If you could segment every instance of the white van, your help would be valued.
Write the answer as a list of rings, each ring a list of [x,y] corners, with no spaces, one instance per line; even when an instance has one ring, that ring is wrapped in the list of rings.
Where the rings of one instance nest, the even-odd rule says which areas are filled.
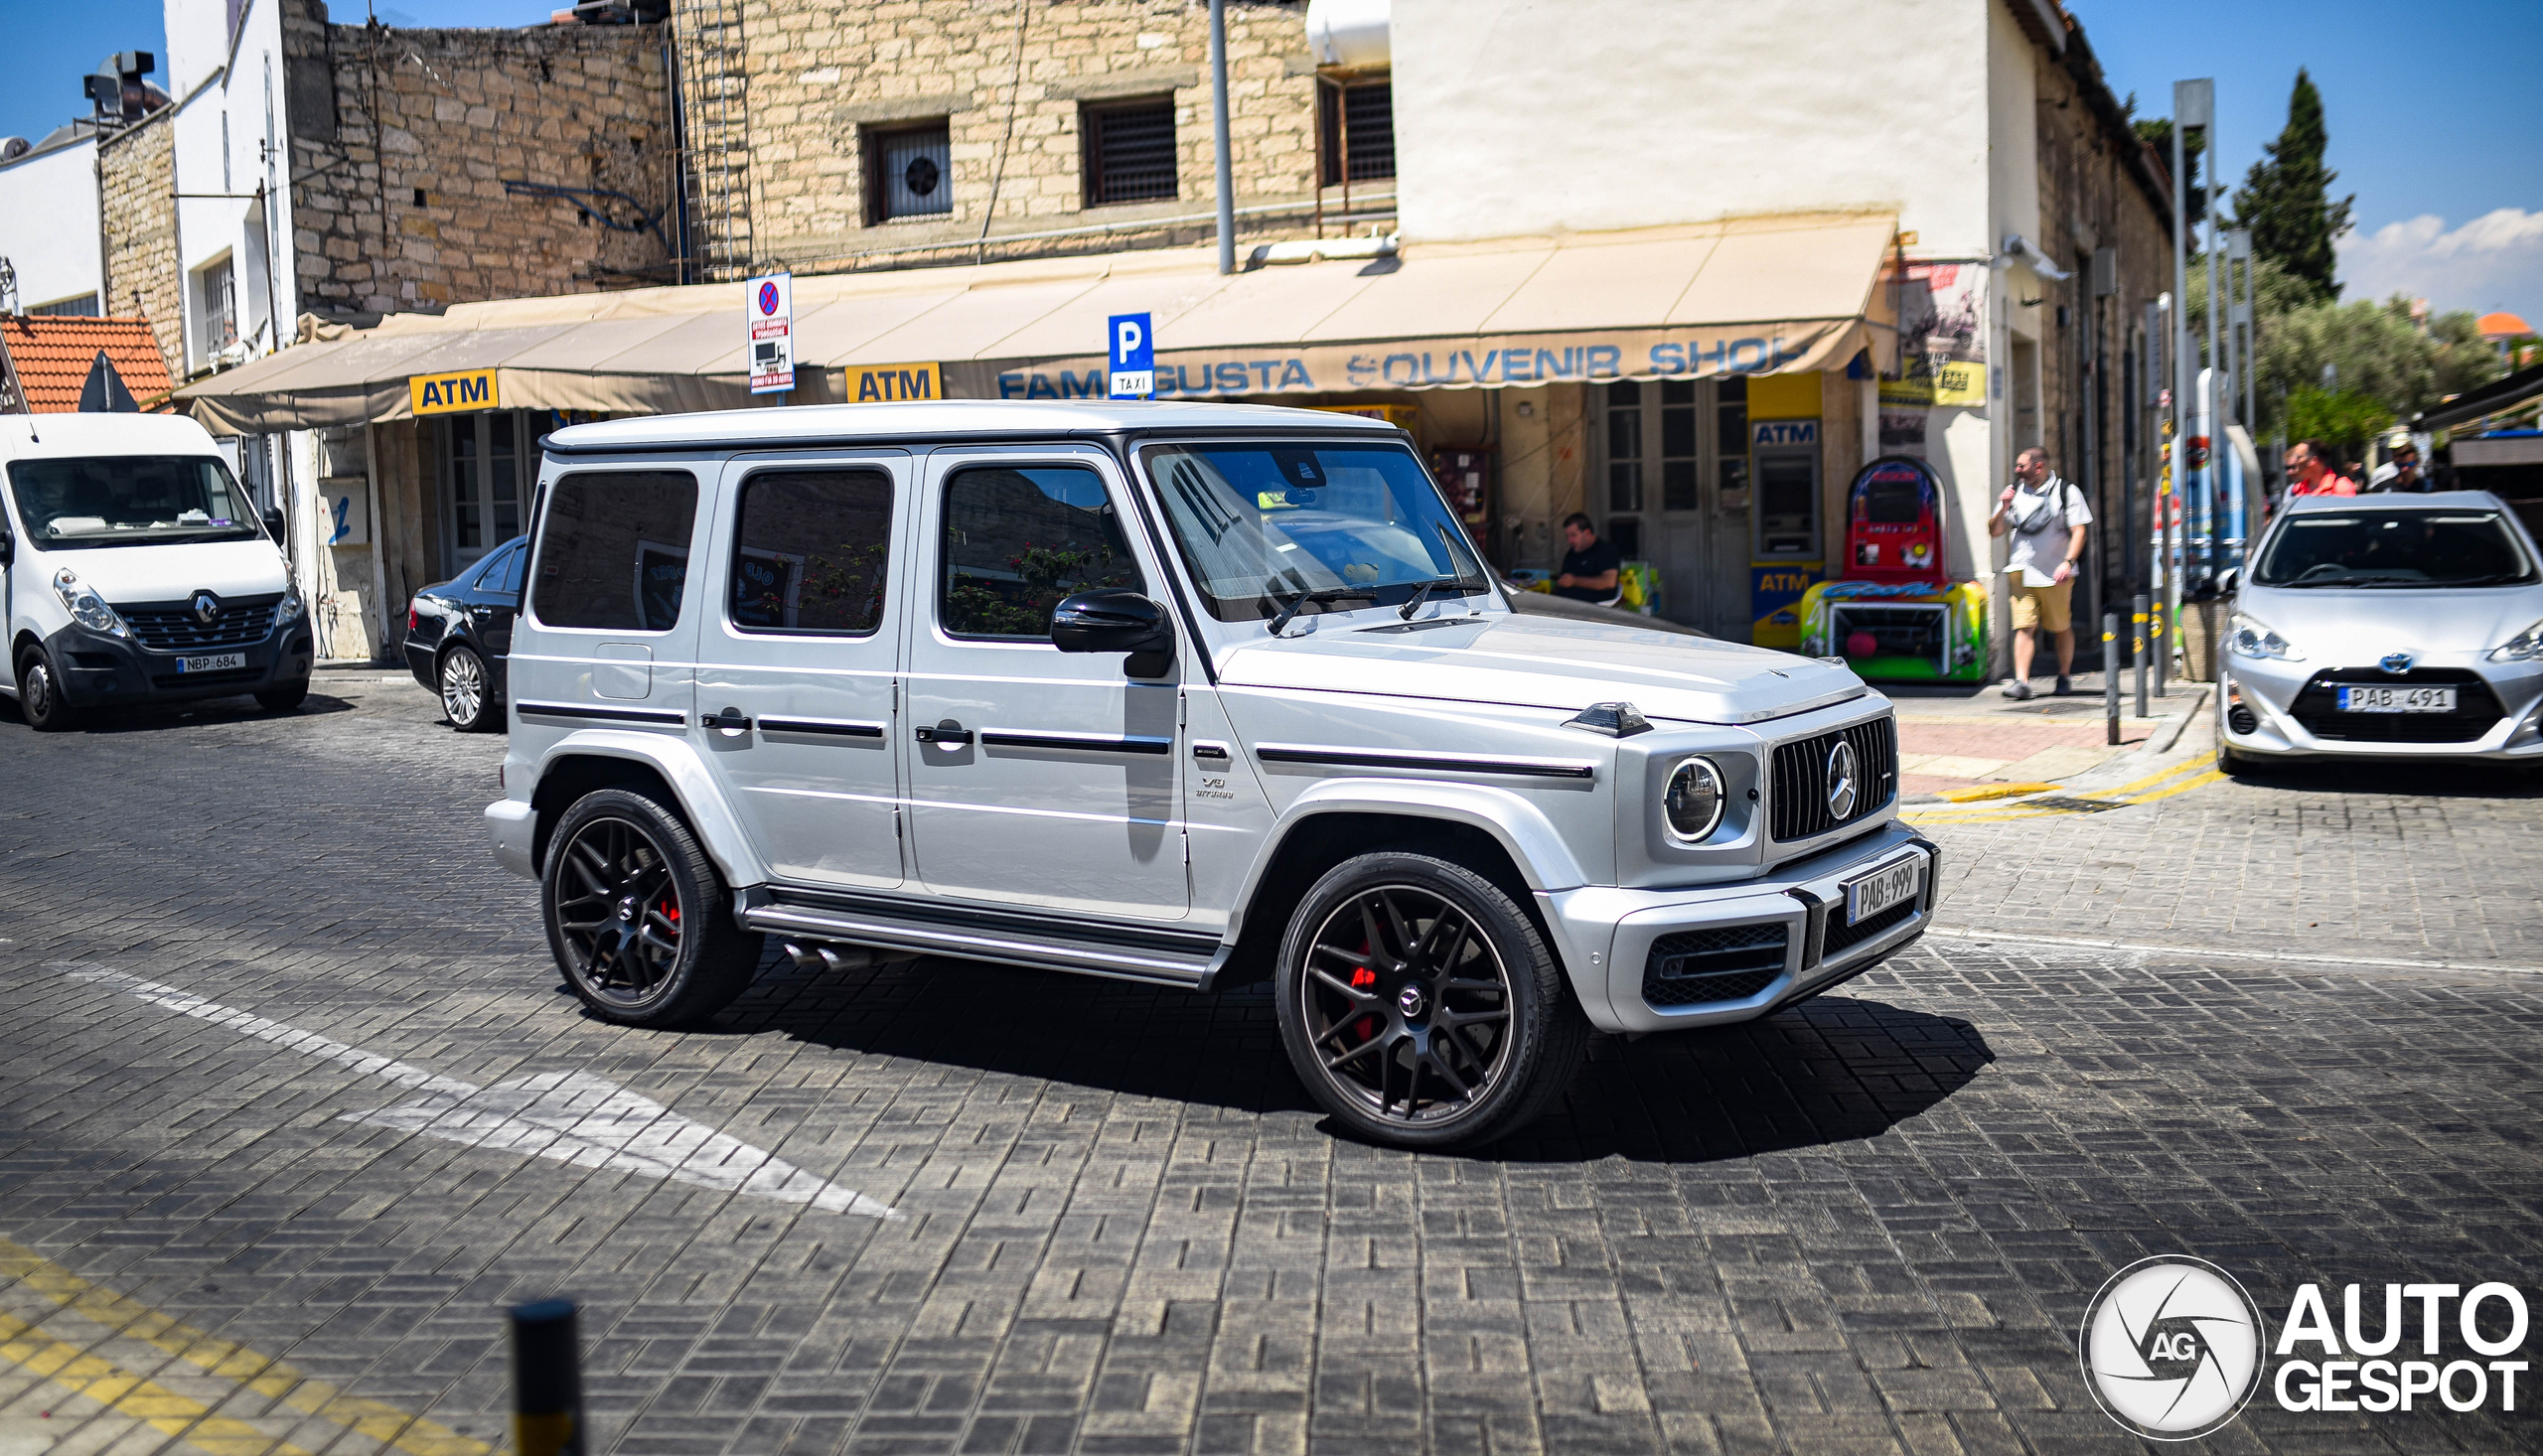
[[[306,697],[313,658],[313,638],[304,601],[293,586],[272,524],[258,519],[252,503],[199,422],[174,415],[96,414],[0,415],[0,608],[6,612],[9,674],[0,689],[38,732],[66,730],[89,710],[125,704],[251,694],[268,710],[289,711]]]

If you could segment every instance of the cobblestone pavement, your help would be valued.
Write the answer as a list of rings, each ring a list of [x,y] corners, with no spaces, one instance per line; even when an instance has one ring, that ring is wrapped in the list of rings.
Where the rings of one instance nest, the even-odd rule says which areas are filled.
[[[2077,1369],[2076,1321],[2111,1272],[2146,1253],[2194,1252],[2238,1273],[2276,1329],[2300,1283],[2543,1281],[2543,974],[2534,899],[2543,813],[2470,778],[2291,777],[2071,819],[1946,825],[1950,932],[1831,996],[1745,1029],[1598,1042],[1571,1098],[1537,1128],[1477,1156],[1408,1156],[1331,1137],[1286,1071],[1260,992],[1210,998],[946,961],[826,977],[776,966],[708,1031],[616,1030],[578,1015],[537,943],[532,890],[490,864],[478,826],[501,741],[451,735],[418,689],[337,679],[288,720],[221,707],[44,738],[0,717],[0,1452],[298,1449],[458,1456],[502,1444],[505,1303],[561,1291],[582,1300],[595,1449],[625,1452],[1997,1452],[2149,1449],[2100,1413]],[[596,1076],[899,1211],[890,1221],[354,1120],[446,1085]],[[2208,1445],[2231,1451],[2486,1451],[2539,1445],[2524,1383],[2517,1413],[2288,1414],[2265,1393]],[[2460,961],[2467,969],[2258,963],[2217,951],[2285,947]],[[177,988],[261,1021],[85,975],[101,969]],[[2021,937],[2096,934],[2153,949],[2077,949]]]

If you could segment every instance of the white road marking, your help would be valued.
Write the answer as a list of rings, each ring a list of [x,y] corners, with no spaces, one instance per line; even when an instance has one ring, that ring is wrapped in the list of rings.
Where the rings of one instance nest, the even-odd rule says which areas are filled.
[[[166,985],[114,971],[77,966],[69,971],[75,978],[111,983],[139,999],[424,1094],[395,1106],[344,1114],[338,1119],[383,1126],[473,1146],[561,1161],[573,1166],[605,1168],[878,1219],[900,1219],[890,1206],[813,1175],[748,1143],[703,1125],[606,1080],[576,1072],[534,1074],[485,1088],[374,1054]]]
[[[2096,949],[2191,959],[2225,958],[2332,966],[2445,971],[2468,971],[2543,974],[2543,965],[2496,961],[2398,958],[2265,949],[2234,949],[2212,945],[2190,946],[1954,928],[1934,928],[1927,933],[1929,937],[1977,943],[1994,943]]]

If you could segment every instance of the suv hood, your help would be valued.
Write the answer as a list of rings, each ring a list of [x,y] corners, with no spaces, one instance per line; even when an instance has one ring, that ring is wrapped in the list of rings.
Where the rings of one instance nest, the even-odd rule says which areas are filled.
[[[1222,682],[1234,686],[1349,692],[1576,711],[1596,702],[1626,700],[1649,718],[1735,724],[1780,717],[1863,696],[1869,690],[1851,670],[1803,656],[1710,639],[1667,635],[1639,628],[1539,617],[1489,615],[1409,629],[1338,626],[1341,616],[1304,619],[1321,625],[1301,635],[1248,644],[1226,654],[1218,664]]]
[[[269,540],[245,540],[106,546],[46,552],[42,558],[42,578],[49,583],[54,572],[67,566],[111,605],[176,601],[206,589],[225,598],[279,594],[287,582],[281,557]],[[20,554],[20,569],[29,563],[27,555]]]

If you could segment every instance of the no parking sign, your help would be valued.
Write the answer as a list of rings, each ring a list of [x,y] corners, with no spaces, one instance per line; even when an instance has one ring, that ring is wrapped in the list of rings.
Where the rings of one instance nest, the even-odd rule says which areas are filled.
[[[1110,382],[1109,397],[1116,399],[1148,398],[1154,393],[1153,337],[1149,314],[1114,315],[1109,322]]]
[[[791,273],[779,273],[750,279],[746,290],[747,364],[750,393],[789,391],[796,385],[791,336]]]

